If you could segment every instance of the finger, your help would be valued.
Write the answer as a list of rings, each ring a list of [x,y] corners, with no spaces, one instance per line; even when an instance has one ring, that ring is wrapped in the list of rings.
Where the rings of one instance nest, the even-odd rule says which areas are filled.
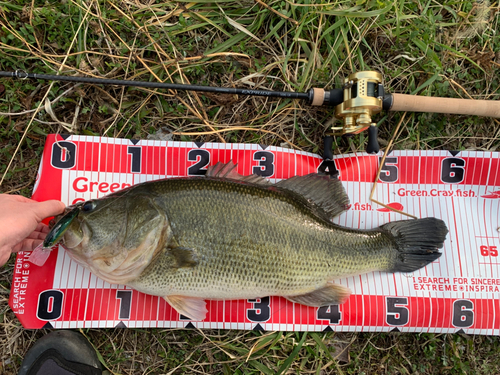
[[[32,239],[37,239],[44,240],[46,238],[47,234],[48,233],[44,233],[36,230],[32,232],[27,238]]]
[[[39,245],[43,242],[42,240],[38,239],[33,239],[27,238],[12,248],[12,252],[27,251],[32,251]]]
[[[9,260],[11,253],[7,251],[3,252],[0,252],[0,267],[7,263],[8,259]]]
[[[33,200],[20,195],[8,194],[8,197],[13,200],[24,203],[29,203],[36,202]]]
[[[43,223],[41,223],[38,225],[42,227],[40,229],[39,231],[42,233],[48,234],[50,231],[50,230],[49,226]],[[38,230],[38,226],[37,229]]]
[[[37,226],[35,230],[34,231],[42,233],[48,233],[50,230],[48,226],[45,223],[41,222],[37,225]]]
[[[39,202],[33,205],[33,209],[35,214],[40,221],[48,217],[55,216],[64,212],[65,206],[61,201],[53,200]]]

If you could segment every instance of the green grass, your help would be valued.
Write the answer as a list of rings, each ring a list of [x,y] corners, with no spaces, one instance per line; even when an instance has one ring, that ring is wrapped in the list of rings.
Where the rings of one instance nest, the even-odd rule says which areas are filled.
[[[454,0],[436,0],[280,1],[226,0],[158,1],[12,0],[0,2],[0,69],[13,71],[19,69],[35,73],[80,75],[109,78],[174,82],[231,87],[299,91],[315,87],[330,89],[340,85],[344,77],[355,71],[374,70],[382,72],[386,89],[391,92],[435,96],[500,100],[500,72],[499,3],[484,0],[477,3]],[[280,144],[312,152],[322,152],[322,140],[332,125],[333,108],[313,108],[302,102],[272,99],[127,88],[1,79],[5,89],[0,95],[0,192],[13,192],[29,196],[35,179],[46,134],[58,132],[142,139],[166,126],[178,140]],[[498,337],[430,334],[310,333],[150,330],[84,330],[111,371],[124,374],[199,373],[252,374],[294,373],[299,374],[407,374],[495,374],[500,367]],[[500,121],[488,118],[422,113],[407,113],[395,149],[500,150]],[[7,305],[13,263],[0,270],[0,373],[15,373],[27,348],[45,332],[23,331]],[[403,114],[392,112],[376,115],[381,146],[386,145]],[[365,149],[366,135],[335,139],[335,154]],[[55,119],[44,110],[45,96],[50,100]]]

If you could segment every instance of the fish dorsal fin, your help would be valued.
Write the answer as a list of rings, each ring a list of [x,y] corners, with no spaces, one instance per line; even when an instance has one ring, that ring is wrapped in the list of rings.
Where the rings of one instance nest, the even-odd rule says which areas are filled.
[[[237,172],[237,165],[231,162],[225,163],[219,162],[213,166],[210,166],[207,170],[206,177],[219,178],[235,180],[250,183],[261,185],[270,185],[269,181],[262,177],[254,174],[247,176],[243,176]]]
[[[275,186],[285,189],[290,190],[304,197],[325,211],[327,215],[330,219],[344,212],[348,207],[349,199],[342,184],[338,178],[314,173],[303,176],[297,176],[278,182]]]

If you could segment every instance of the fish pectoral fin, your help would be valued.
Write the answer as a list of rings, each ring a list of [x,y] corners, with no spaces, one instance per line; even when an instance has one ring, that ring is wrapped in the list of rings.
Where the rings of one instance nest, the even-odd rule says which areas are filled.
[[[200,321],[204,320],[208,311],[206,308],[206,304],[204,300],[200,298],[183,296],[175,295],[165,296],[164,298],[178,313],[183,315],[193,320]]]
[[[196,266],[198,262],[195,258],[194,252],[192,249],[180,247],[173,247],[175,248],[168,247],[167,252],[173,259],[173,266],[177,268],[188,268]]]
[[[292,302],[298,303],[304,305],[317,307],[329,305],[341,304],[345,302],[351,293],[350,289],[341,285],[333,284],[329,284],[325,286],[312,292],[301,295],[291,296],[286,296],[285,298]]]

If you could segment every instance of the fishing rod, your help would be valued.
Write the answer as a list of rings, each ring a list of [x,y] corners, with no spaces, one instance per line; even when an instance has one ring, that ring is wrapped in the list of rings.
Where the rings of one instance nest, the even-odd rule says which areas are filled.
[[[13,72],[0,71],[0,77],[59,81],[149,88],[218,93],[306,100],[309,105],[335,107],[335,117],[342,122],[342,126],[335,126],[331,128],[333,135],[342,135],[357,134],[368,129],[368,142],[366,150],[369,153],[376,153],[380,150],[377,138],[378,129],[371,117],[383,110],[388,111],[426,112],[467,115],[473,115],[500,118],[500,101],[459,99],[436,97],[428,97],[395,93],[391,94],[386,93],[382,81],[382,74],[375,71],[363,71],[350,74],[344,81],[342,88],[335,88],[331,90],[326,90],[319,88],[312,88],[305,93],[283,91],[257,90],[154,82],[93,78],[87,77],[35,74],[18,70]]]

